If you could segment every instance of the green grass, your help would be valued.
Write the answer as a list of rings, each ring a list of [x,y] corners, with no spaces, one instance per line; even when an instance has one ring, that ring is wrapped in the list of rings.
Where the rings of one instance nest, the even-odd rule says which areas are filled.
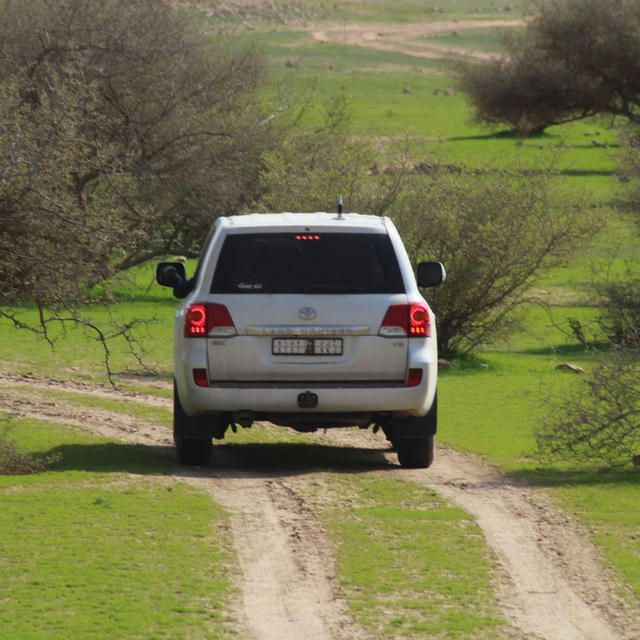
[[[219,550],[226,542],[225,516],[205,497],[180,484],[158,483],[155,479],[171,472],[171,451],[116,443],[57,425],[33,420],[16,420],[14,435],[22,448],[38,455],[60,457],[47,471],[34,476],[0,477],[0,495],[6,508],[0,516],[0,563],[4,552],[10,560],[5,594],[0,585],[0,599],[5,598],[16,621],[7,627],[14,638],[41,638],[51,631],[69,638],[102,638],[110,631],[120,637],[161,638],[160,628],[178,638],[231,637],[231,622],[225,623],[224,607],[229,595],[229,569]],[[240,430],[222,447],[235,454],[239,468],[288,474],[320,472],[321,484],[331,488],[314,497],[321,517],[334,534],[343,562],[341,573],[348,600],[359,623],[394,638],[397,633],[413,638],[506,638],[506,622],[498,615],[489,577],[493,564],[477,527],[468,515],[437,497],[434,492],[416,485],[373,477],[372,471],[391,468],[380,454],[310,442],[308,437],[282,429],[258,425],[254,430]],[[95,407],[94,398],[72,393],[46,392],[43,400],[62,399]],[[30,607],[38,612],[37,625],[21,612]],[[153,616],[153,606],[162,606],[162,615]],[[88,625],[87,616],[94,610],[98,612]],[[345,503],[356,506],[344,512]],[[18,528],[19,540],[11,534]]]
[[[173,469],[172,451],[168,448],[164,451],[139,445],[124,444],[116,441],[97,437],[61,424],[30,419],[8,418],[0,413],[0,420],[9,426],[8,437],[16,443],[20,449],[41,457],[55,456],[59,459],[49,466],[46,472],[30,475],[4,476],[0,475],[0,487],[7,487],[15,485],[43,485],[98,479],[104,480],[115,474],[152,475],[161,475],[171,473]]]
[[[485,639],[510,637],[506,622],[500,615],[490,586],[493,561],[488,555],[482,533],[467,513],[446,503],[433,491],[413,484],[368,476],[354,482],[351,478],[335,477],[329,486],[339,498],[323,503],[321,515],[337,546],[342,585],[356,619],[365,627],[386,637]]]
[[[14,477],[0,476],[0,564],[2,576],[0,583],[0,625],[3,637],[19,640],[62,638],[103,639],[122,638],[151,639],[171,637],[188,639],[229,637],[233,625],[226,612],[232,593],[225,514],[205,495],[177,482],[165,483],[143,477],[170,472],[170,460],[142,447],[134,447],[88,436],[60,426],[22,419],[14,423],[15,438],[27,449],[61,455],[61,459],[42,474]]]

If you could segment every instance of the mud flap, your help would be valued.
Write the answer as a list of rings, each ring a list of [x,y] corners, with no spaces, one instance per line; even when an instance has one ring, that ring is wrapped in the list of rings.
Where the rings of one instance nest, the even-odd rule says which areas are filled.
[[[174,437],[189,439],[208,439],[212,438],[223,439],[225,433],[229,425],[230,420],[228,415],[222,412],[217,412],[193,417],[189,416],[185,413],[179,398],[176,385],[174,380],[174,396],[173,429]]]
[[[393,432],[396,439],[422,438],[435,435],[437,430],[437,394],[430,409],[424,417],[395,418],[393,421]]]
[[[229,420],[221,413],[217,413],[194,417],[189,417],[187,421],[174,421],[174,435],[184,438],[191,439],[201,439],[208,438],[223,439],[225,433],[229,424]]]

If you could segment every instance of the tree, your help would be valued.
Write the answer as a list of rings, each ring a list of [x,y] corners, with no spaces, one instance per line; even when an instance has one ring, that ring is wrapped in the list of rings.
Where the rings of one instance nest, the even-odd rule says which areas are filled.
[[[272,133],[255,96],[264,71],[258,54],[250,47],[239,47],[227,39],[207,37],[189,17],[168,2],[144,0],[0,0],[0,46],[0,162],[0,274],[4,281],[0,301],[5,304],[32,299],[42,307],[71,302],[89,285],[109,277],[113,273],[170,251],[196,255],[201,238],[217,215],[237,211],[252,198],[257,184],[260,156]]]
[[[478,121],[492,123],[506,122],[525,135],[549,126],[594,115],[619,116],[635,124],[640,124],[640,61],[637,55],[640,45],[640,0],[535,0],[535,10],[523,33],[504,34],[505,57],[484,62],[468,61],[461,63],[458,68],[461,88],[467,93],[476,111],[475,116]]]

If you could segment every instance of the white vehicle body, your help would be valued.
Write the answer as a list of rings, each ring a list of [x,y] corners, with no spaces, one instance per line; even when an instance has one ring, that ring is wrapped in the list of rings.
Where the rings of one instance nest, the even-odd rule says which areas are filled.
[[[174,333],[174,374],[180,417],[175,434],[192,439],[221,438],[228,423],[248,425],[255,420],[267,420],[306,432],[323,427],[380,425],[393,443],[393,424],[424,418],[434,406],[437,381],[436,319],[418,289],[413,269],[396,228],[389,218],[358,214],[254,214],[218,218],[203,251],[190,291],[177,308]],[[422,430],[409,427],[401,438],[422,436]],[[204,426],[209,417],[216,425]]]

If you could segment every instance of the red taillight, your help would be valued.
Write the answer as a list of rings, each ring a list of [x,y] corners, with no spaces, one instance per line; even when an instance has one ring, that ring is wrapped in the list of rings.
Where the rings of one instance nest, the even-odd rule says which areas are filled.
[[[226,306],[214,303],[194,303],[188,309],[185,316],[184,336],[189,337],[203,337],[207,336],[226,337],[236,335],[236,331],[234,323]]]
[[[409,326],[408,333],[412,336],[425,336],[430,335],[430,321],[427,309],[422,305],[413,304],[415,305],[410,305],[409,312]]]
[[[196,368],[192,370],[194,383],[198,386],[203,387],[208,387],[208,377],[207,370],[203,368]]]
[[[185,335],[191,337],[197,337],[206,335],[207,325],[207,315],[206,306],[202,304],[194,304],[189,307],[185,316]]]
[[[430,336],[430,319],[429,312],[426,306],[420,303],[406,304],[393,305],[389,307],[382,323],[379,334],[388,337],[397,337],[401,336],[416,337],[425,337]]]
[[[414,387],[420,385],[423,375],[423,370],[420,368],[410,368],[407,382],[407,386]]]

